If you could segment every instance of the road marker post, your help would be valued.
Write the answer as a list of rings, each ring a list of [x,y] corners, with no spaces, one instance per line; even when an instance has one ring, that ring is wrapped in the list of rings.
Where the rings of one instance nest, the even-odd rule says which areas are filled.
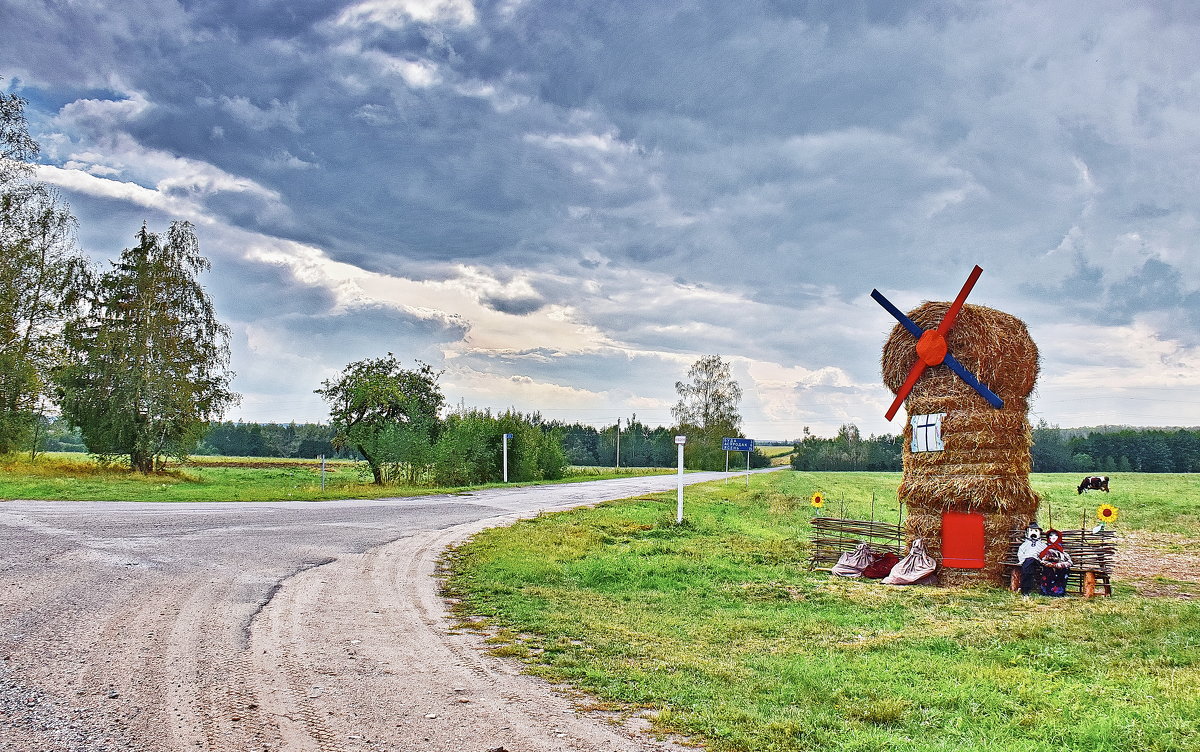
[[[505,433],[503,436],[503,482],[508,483],[508,441],[513,438],[513,433]]]
[[[674,440],[677,446],[678,470],[677,513],[677,524],[681,524],[683,520],[684,458],[684,446],[686,442],[686,436],[675,436]]]

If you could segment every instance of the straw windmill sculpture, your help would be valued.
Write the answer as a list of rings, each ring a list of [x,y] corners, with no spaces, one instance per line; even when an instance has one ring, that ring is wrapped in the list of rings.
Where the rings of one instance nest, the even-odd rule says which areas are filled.
[[[940,583],[950,585],[978,582],[1005,583],[1004,561],[1014,528],[1023,528],[1037,517],[1039,498],[1029,485],[1032,433],[1027,417],[1028,399],[1038,375],[1038,351],[1022,321],[1001,311],[964,303],[983,269],[976,265],[954,302],[925,302],[905,315],[876,290],[870,295],[898,320],[884,346],[881,360],[884,383],[897,395],[885,416],[890,421],[904,402],[910,419],[904,429],[903,476],[898,495],[909,511],[904,528],[905,540],[923,539],[930,555],[941,561]]]

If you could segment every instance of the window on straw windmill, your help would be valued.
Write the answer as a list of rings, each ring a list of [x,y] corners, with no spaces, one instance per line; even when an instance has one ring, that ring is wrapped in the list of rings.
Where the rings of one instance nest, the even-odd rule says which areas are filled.
[[[942,436],[942,423],[945,413],[935,413],[937,414],[916,415],[911,417],[912,433],[911,452],[920,452],[943,451],[944,447]]]

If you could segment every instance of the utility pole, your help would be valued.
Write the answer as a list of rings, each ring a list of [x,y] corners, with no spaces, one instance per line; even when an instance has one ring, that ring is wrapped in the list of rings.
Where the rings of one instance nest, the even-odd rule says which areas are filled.
[[[616,446],[615,469],[619,471],[620,463],[620,425],[621,419],[619,416],[616,421]]]

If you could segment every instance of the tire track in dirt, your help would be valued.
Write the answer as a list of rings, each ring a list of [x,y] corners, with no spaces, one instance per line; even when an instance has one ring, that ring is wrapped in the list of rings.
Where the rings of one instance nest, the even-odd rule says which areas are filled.
[[[279,723],[282,752],[314,752],[374,750],[424,750],[432,752],[503,748],[525,752],[681,750],[685,748],[640,736],[575,711],[568,699],[540,680],[520,674],[518,669],[486,654],[479,636],[453,635],[445,604],[437,593],[436,570],[441,551],[480,530],[517,519],[518,514],[410,536],[289,578],[252,624],[249,657],[259,704]]]
[[[484,528],[533,514],[647,492],[655,481],[639,480],[553,489],[503,489],[452,498],[336,502],[328,505],[156,504],[18,502],[0,509],[0,542],[9,552],[0,571],[0,750],[19,752],[316,752],[485,750],[503,746],[515,752],[643,750],[663,747],[579,716],[561,694],[488,654],[477,635],[453,635],[435,580],[437,561],[444,548]]]

